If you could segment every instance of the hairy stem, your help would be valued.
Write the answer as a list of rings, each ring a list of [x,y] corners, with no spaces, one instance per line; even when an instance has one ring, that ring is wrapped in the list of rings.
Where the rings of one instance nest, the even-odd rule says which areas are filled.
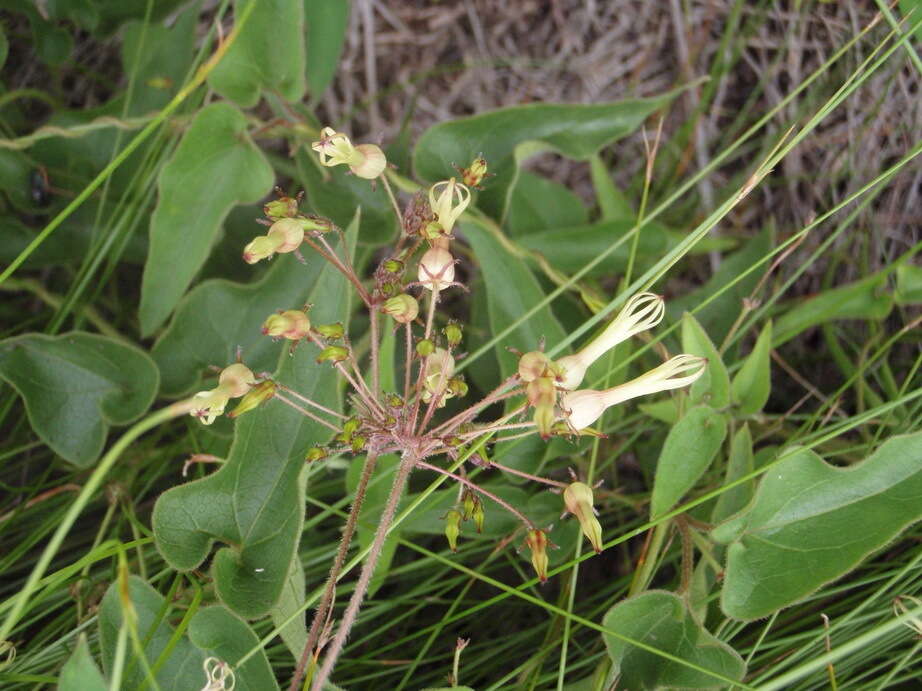
[[[336,634],[324,658],[324,662],[311,687],[312,691],[321,691],[329,677],[354,623],[374,572],[401,497],[410,473],[416,463],[416,456],[408,454],[402,458],[389,496],[381,517],[365,562],[357,583]]]
[[[288,691],[295,691],[304,675],[305,669],[312,650],[316,647],[324,624],[333,602],[336,584],[339,579],[356,527],[368,484],[376,466],[377,457],[376,453],[369,453],[366,458],[349,515],[346,522],[342,537],[319,604],[315,612],[307,640]]]

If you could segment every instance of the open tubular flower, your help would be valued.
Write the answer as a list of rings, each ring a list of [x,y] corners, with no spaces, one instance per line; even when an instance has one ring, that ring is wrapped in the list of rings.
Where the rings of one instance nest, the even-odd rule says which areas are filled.
[[[525,544],[531,552],[531,562],[539,578],[542,583],[546,582],[547,578],[548,562],[547,549],[550,543],[546,534],[543,530],[538,529],[534,529],[529,531],[525,539]]]
[[[568,421],[573,429],[580,430],[594,423],[608,407],[615,405],[636,397],[683,387],[696,381],[704,372],[707,359],[692,355],[683,354],[674,357],[656,368],[627,383],[602,391],[598,391],[586,389],[567,393],[562,397],[561,408],[569,414]]]
[[[423,400],[427,402],[434,396],[440,396],[438,407],[443,406],[446,400],[454,395],[449,385],[455,368],[455,361],[452,355],[444,348],[437,348],[426,358]]]
[[[251,370],[242,364],[237,363],[224,369],[219,376],[219,383],[215,389],[199,392],[192,399],[195,405],[190,414],[198,418],[206,425],[212,424],[216,417],[223,414],[227,404],[231,398],[238,398],[245,395],[257,383]]]
[[[573,482],[564,489],[563,496],[567,511],[572,514],[578,519],[583,533],[589,541],[596,553],[600,553],[602,549],[602,541],[601,526],[595,515],[595,510],[593,504],[593,492],[591,487],[581,482]]]
[[[302,221],[292,218],[282,218],[273,223],[266,235],[257,237],[244,248],[243,257],[247,263],[253,264],[263,259],[270,258],[275,254],[291,252],[297,249],[303,241],[305,229]]]
[[[312,143],[311,148],[319,154],[320,162],[323,166],[330,167],[343,164],[348,166],[355,175],[367,179],[374,179],[381,175],[387,164],[385,155],[379,147],[373,144],[362,144],[354,147],[348,136],[329,127],[321,129],[321,140]]]
[[[448,250],[440,247],[433,247],[424,253],[419,262],[418,277],[419,282],[426,288],[433,291],[446,289],[454,280],[455,271],[454,264],[454,258]]]
[[[564,370],[561,385],[565,389],[573,390],[581,383],[587,369],[600,357],[615,346],[636,334],[656,326],[662,319],[665,313],[665,306],[662,298],[652,293],[641,293],[632,297],[617,316],[600,335],[589,343],[577,353],[558,359],[556,364]]]
[[[458,183],[452,177],[450,180],[437,182],[429,189],[429,198],[430,206],[443,233],[450,234],[456,222],[470,202],[471,194],[468,188],[464,184]]]

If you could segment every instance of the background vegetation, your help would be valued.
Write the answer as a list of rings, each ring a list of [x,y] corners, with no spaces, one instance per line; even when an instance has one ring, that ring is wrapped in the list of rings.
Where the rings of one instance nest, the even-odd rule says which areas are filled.
[[[172,553],[169,565],[155,545],[150,512],[163,491],[214,471],[207,463],[183,463],[194,453],[226,458],[235,431],[227,419],[205,429],[191,418],[141,417],[205,386],[209,365],[228,365],[240,346],[253,369],[273,370],[281,352],[258,334],[266,313],[310,301],[348,320],[344,290],[304,280],[286,256],[254,268],[239,259],[274,185],[307,192],[305,207],[347,228],[360,205],[355,261],[368,268],[396,230],[383,189],[315,166],[307,148],[324,123],[383,144],[403,195],[483,152],[497,173],[478,200],[483,222],[461,226],[465,253],[459,272],[472,291],[447,307],[464,324],[472,397],[511,371],[507,347],[578,344],[633,291],[649,286],[666,297],[670,313],[651,341],[617,353],[592,372],[592,382],[611,384],[681,348],[711,356],[711,376],[700,391],[627,406],[607,414],[604,440],[493,449],[510,464],[566,480],[568,466],[595,482],[607,550],[597,557],[581,549],[574,521],[559,521],[560,499],[533,487],[503,482],[496,491],[554,528],[550,582],[536,585],[509,521],[489,512],[484,536],[465,531],[457,555],[447,550],[439,521],[457,493],[416,477],[386,565],[333,679],[345,689],[444,687],[459,637],[472,639],[460,657],[460,682],[475,689],[598,689],[620,664],[623,688],[708,685],[714,678],[619,643],[612,630],[655,647],[674,636],[673,655],[756,688],[893,688],[919,677],[920,638],[894,617],[893,604],[922,594],[919,511],[922,501],[920,351],[922,144],[918,1],[890,9],[882,2],[365,2],[115,2],[2,0],[0,123],[0,414],[2,687],[6,688],[202,688],[205,652],[239,664],[238,688],[271,688],[290,679],[304,637],[301,613],[324,581],[357,475],[356,461],[341,457],[300,472],[306,439],[293,432],[283,455],[286,477],[306,483],[306,515],[293,560],[272,526],[254,525],[251,537],[284,578],[282,598],[262,603],[259,590],[222,591],[221,558]],[[738,562],[736,572],[723,560],[760,528],[758,511],[742,512],[758,488],[764,512],[794,496],[814,502],[781,538],[796,549]],[[702,471],[651,513],[651,491],[697,453]],[[717,409],[726,433],[708,447],[691,415],[702,401]],[[357,547],[367,545],[388,484],[386,463],[374,483]],[[262,496],[274,519],[301,503],[294,492]],[[676,619],[663,630],[645,624],[666,610]],[[251,458],[245,466],[258,475],[266,458]]]

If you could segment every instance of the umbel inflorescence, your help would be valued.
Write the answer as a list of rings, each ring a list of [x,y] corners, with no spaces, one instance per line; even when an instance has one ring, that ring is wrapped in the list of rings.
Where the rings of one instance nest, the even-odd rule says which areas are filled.
[[[342,454],[363,454],[366,458],[363,480],[372,474],[376,457],[393,452],[402,458],[393,488],[351,600],[313,685],[318,689],[329,674],[359,608],[408,476],[422,469],[447,476],[459,485],[458,504],[444,516],[446,536],[453,551],[465,521],[481,531],[490,502],[514,515],[521,524],[533,566],[542,582],[547,578],[547,528],[536,525],[523,512],[466,477],[441,466],[438,459],[456,461],[464,450],[483,440],[502,441],[534,434],[544,438],[599,433],[591,428],[607,408],[636,397],[686,386],[703,374],[705,359],[681,354],[633,380],[606,390],[579,389],[588,368],[614,346],[659,324],[665,313],[662,297],[647,292],[634,295],[604,330],[576,353],[553,360],[539,348],[520,355],[517,372],[484,396],[448,418],[438,413],[450,399],[464,399],[470,392],[463,376],[456,372],[464,336],[462,325],[438,314],[440,299],[449,291],[466,288],[457,279],[452,244],[457,223],[472,202],[473,193],[488,177],[486,160],[480,155],[456,177],[441,181],[411,198],[402,211],[389,185],[385,154],[374,144],[353,145],[346,135],[326,127],[312,147],[323,166],[346,165],[355,176],[385,185],[399,222],[400,236],[370,277],[360,276],[348,256],[336,249],[345,247],[343,231],[328,219],[301,213],[298,198],[282,196],[264,206],[266,231],[243,248],[243,260],[251,264],[285,253],[317,252],[348,279],[369,313],[370,339],[369,357],[358,359],[343,324],[314,324],[308,307],[289,306],[266,316],[260,328],[267,338],[283,339],[295,347],[315,347],[317,362],[325,362],[338,371],[350,390],[351,416],[343,415],[237,362],[220,371],[217,388],[195,394],[193,415],[207,425],[224,412],[231,399],[240,399],[230,416],[235,417],[263,404],[288,404],[331,430],[330,440],[305,450],[305,460],[311,463]],[[562,492],[562,510],[575,516],[596,553],[603,549],[601,526],[596,518],[591,487],[579,481],[565,483],[514,470],[475,453],[469,460],[506,472],[513,472]],[[378,369],[382,319],[390,322],[382,327],[403,330],[404,369],[400,391],[382,391]],[[318,608],[301,665],[315,650],[333,598],[333,586],[343,564],[334,562],[327,594]],[[355,524],[351,515],[340,550],[344,557]],[[363,499],[365,486],[360,482],[352,507],[355,516]],[[480,420],[486,411],[503,407],[507,412],[492,420]]]

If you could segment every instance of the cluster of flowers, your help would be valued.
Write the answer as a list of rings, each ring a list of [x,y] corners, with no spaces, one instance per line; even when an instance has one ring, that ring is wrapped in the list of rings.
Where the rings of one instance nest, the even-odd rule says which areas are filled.
[[[342,231],[327,219],[299,213],[299,198],[281,197],[265,205],[267,232],[245,246],[242,258],[250,264],[284,253],[298,253],[305,244],[323,256],[350,280],[369,310],[371,328],[370,385],[357,360],[342,324],[312,325],[307,308],[282,310],[266,317],[261,331],[270,338],[290,340],[292,347],[307,340],[319,347],[318,361],[334,365],[353,387],[355,412],[351,418],[328,409],[268,378],[260,380],[241,362],[221,370],[216,388],[196,394],[193,414],[207,425],[223,413],[230,399],[241,398],[232,418],[276,398],[334,430],[332,442],[307,450],[307,462],[346,452],[412,452],[418,467],[448,475],[460,484],[459,505],[445,516],[448,542],[454,551],[463,521],[472,520],[480,533],[485,517],[482,498],[491,499],[516,515],[527,527],[525,543],[530,550],[534,567],[542,582],[547,576],[548,534],[516,509],[464,477],[423,460],[440,454],[456,459],[459,448],[486,435],[516,429],[514,437],[537,433],[544,439],[554,435],[598,434],[591,427],[607,408],[636,397],[687,386],[704,373],[705,359],[690,355],[678,355],[632,381],[605,390],[579,389],[590,366],[616,345],[659,324],[665,313],[663,298],[647,291],[633,296],[604,330],[576,353],[553,360],[540,349],[520,355],[517,374],[499,385],[493,392],[446,421],[429,426],[433,416],[449,399],[465,397],[469,387],[456,372],[456,356],[463,337],[462,325],[450,320],[437,334],[434,314],[442,292],[461,284],[455,280],[456,261],[450,249],[455,226],[471,202],[472,194],[488,176],[486,161],[479,155],[458,177],[434,183],[425,194],[416,194],[402,214],[388,186],[403,231],[393,251],[379,265],[370,280],[358,276],[348,259],[340,256],[326,237],[332,234],[342,239]],[[323,166],[347,165],[354,175],[387,185],[387,157],[376,144],[353,145],[346,135],[325,127],[312,147]],[[405,378],[403,395],[378,390],[378,314],[388,315],[406,334]],[[566,512],[575,515],[594,550],[602,551],[602,533],[593,504],[593,488],[579,481],[564,483],[526,474],[530,478],[562,490]],[[507,415],[488,423],[474,424],[478,415],[493,404],[524,395],[524,400]],[[403,278],[415,256],[415,282]],[[420,301],[428,296],[428,314],[420,315]],[[414,361],[419,363],[415,383],[411,380]],[[491,460],[488,466],[514,472]],[[528,409],[533,412],[529,421],[521,419]],[[423,331],[414,336],[413,327]]]

